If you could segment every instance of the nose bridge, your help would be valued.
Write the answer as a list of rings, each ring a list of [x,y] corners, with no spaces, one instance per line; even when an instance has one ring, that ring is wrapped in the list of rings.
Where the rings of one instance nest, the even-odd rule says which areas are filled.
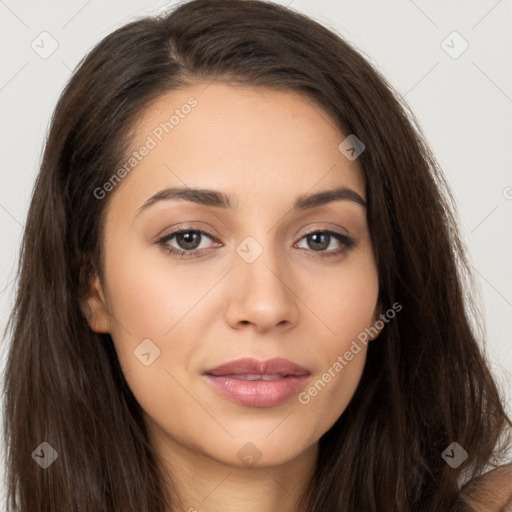
[[[281,241],[275,239],[273,231],[267,232],[262,231],[247,236],[237,245],[236,250],[238,256],[242,261],[237,265],[243,278],[254,285],[262,284],[266,287],[270,286],[276,294],[283,288],[287,289],[286,282],[286,263],[283,259],[284,254],[279,245]]]

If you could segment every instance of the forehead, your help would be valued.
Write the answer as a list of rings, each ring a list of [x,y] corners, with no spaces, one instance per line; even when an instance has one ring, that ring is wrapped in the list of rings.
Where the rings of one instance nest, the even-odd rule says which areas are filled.
[[[364,176],[358,161],[349,161],[337,147],[346,137],[325,110],[310,100],[292,91],[284,91],[263,87],[236,86],[217,83],[199,84],[163,94],[146,109],[134,127],[131,151],[126,160],[131,163],[115,192],[130,209],[137,208],[151,195],[164,188],[172,186],[185,186],[223,190],[234,198],[234,205],[239,208],[254,202],[282,203],[305,193],[341,185],[348,186],[365,198]]]

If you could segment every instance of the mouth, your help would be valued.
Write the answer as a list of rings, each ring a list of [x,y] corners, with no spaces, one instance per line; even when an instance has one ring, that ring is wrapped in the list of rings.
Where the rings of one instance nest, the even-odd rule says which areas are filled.
[[[251,407],[272,407],[284,402],[303,388],[310,375],[309,371],[298,365],[288,360],[280,358],[275,358],[265,361],[260,361],[253,359],[247,358],[230,362],[209,370],[203,374],[207,382],[222,396],[239,404]]]

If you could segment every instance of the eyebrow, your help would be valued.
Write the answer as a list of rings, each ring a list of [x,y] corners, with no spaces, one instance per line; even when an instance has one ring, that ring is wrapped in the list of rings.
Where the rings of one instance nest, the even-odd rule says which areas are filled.
[[[183,200],[192,202],[209,207],[214,207],[227,209],[232,208],[234,203],[228,194],[214,190],[194,188],[186,187],[188,188],[167,188],[158,192],[148,199],[137,211],[137,216],[151,206],[160,201],[167,200]],[[295,211],[301,211],[321,206],[336,201],[352,201],[364,207],[367,206],[363,198],[355,191],[345,186],[310,194],[303,194],[298,196],[292,208]]]

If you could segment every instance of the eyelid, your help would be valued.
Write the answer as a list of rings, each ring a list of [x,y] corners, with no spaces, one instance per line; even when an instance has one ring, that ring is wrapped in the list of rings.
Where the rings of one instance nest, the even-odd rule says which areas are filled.
[[[182,226],[172,230],[172,231],[158,238],[155,243],[164,247],[166,243],[177,235],[181,233],[196,232],[211,239],[216,242],[221,243],[218,238],[213,235],[206,230],[191,226]],[[195,251],[199,252],[204,251],[209,249],[196,249],[198,250],[183,251],[184,252],[193,254]],[[177,251],[181,251],[183,250],[178,249],[174,249]]]
[[[347,230],[343,228],[339,227],[335,228],[327,227],[320,227],[316,226],[313,228],[309,229],[301,235],[301,239],[307,235],[319,232],[326,233],[334,233],[345,237],[350,238],[350,237]],[[342,233],[341,230],[345,230],[345,233]]]
[[[209,232],[203,229],[196,226],[188,225],[185,225],[174,228],[166,234],[158,237],[157,243],[164,239],[171,239],[174,235],[185,232],[197,232],[207,236],[213,239],[218,241],[217,237]]]

